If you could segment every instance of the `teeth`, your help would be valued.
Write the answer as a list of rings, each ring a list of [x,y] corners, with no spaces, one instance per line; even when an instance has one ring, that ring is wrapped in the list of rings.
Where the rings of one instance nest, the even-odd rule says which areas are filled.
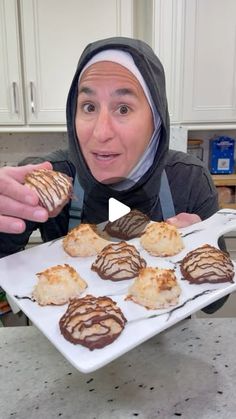
[[[114,155],[99,155],[101,154],[98,155],[97,153],[96,157],[101,160],[108,160],[114,157]]]

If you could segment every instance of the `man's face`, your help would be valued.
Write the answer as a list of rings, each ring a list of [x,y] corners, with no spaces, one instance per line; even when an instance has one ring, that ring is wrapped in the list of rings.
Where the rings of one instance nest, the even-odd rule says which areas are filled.
[[[140,159],[150,140],[154,129],[152,112],[142,88],[138,81],[133,74],[124,67],[115,63],[103,61],[92,65],[86,69],[82,76],[80,81],[75,124],[77,134],[82,152],[88,166],[92,174],[99,182],[108,183],[112,183],[128,176],[128,175]]]

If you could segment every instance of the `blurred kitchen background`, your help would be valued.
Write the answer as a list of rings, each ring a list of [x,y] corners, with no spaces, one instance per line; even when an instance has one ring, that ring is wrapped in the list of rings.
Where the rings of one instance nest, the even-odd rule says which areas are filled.
[[[96,39],[114,36],[129,36],[143,39],[152,46],[164,65],[171,122],[171,136],[170,147],[194,154],[203,161],[209,168],[219,192],[219,202],[221,207],[236,208],[235,140],[236,132],[236,0],[85,0],[0,0],[0,165],[15,165],[25,157],[46,154],[59,148],[66,148],[67,144],[65,109],[67,92],[81,52],[88,43]],[[236,316],[236,297],[233,293],[223,308],[217,312],[214,316]],[[232,259],[236,260],[236,232],[232,232],[225,238]],[[6,323],[12,324],[26,322],[21,315],[5,315]],[[30,245],[35,245],[41,241],[37,233],[32,238]],[[196,316],[204,316],[201,312]]]

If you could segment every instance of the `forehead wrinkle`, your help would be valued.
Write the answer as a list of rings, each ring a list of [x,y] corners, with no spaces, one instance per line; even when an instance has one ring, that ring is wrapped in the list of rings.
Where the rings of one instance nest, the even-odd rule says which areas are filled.
[[[123,87],[125,88],[119,88],[117,89],[109,95],[112,97],[130,96],[137,97],[137,93],[131,88]],[[95,96],[97,91],[87,86],[83,86],[79,88],[79,93],[77,94],[84,94],[92,96]]]
[[[96,88],[90,85],[91,81],[94,85],[95,81],[104,80],[107,82],[114,80],[119,80],[121,87],[114,88],[114,93],[118,96],[125,95],[130,95],[137,98],[140,89],[143,93],[143,89],[140,83],[133,73],[128,69],[120,64],[108,61],[101,61],[90,66],[86,68],[80,79],[79,94],[82,93],[93,95],[96,95]],[[118,93],[115,93],[116,89]]]

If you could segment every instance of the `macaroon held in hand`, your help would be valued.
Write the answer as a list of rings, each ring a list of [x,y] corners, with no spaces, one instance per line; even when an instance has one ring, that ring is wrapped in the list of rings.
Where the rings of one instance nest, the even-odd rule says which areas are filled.
[[[28,165],[20,167],[2,167],[0,170],[0,231],[6,233],[13,233],[18,234],[23,232],[26,227],[24,220],[28,220],[40,222],[45,222],[48,218],[48,212],[37,203],[39,203],[39,199],[35,192],[31,190],[26,186],[24,184],[25,175],[36,169],[44,168],[47,169],[52,169],[52,165],[48,162],[35,165]]]

